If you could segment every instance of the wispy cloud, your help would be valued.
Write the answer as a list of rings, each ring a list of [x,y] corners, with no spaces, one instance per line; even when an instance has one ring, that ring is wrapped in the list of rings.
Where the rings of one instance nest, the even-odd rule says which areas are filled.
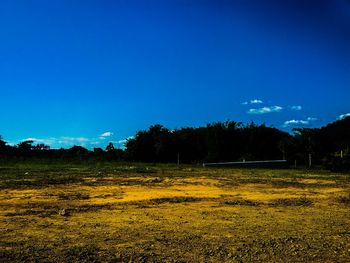
[[[294,119],[283,122],[285,123],[281,126],[286,127],[297,125],[308,125],[311,123],[309,122],[315,121],[318,119],[313,117],[309,117],[305,120],[296,120]]]
[[[242,105],[255,104],[261,104],[264,102],[262,100],[258,99],[251,99],[253,100],[243,102]]]
[[[80,143],[85,143],[89,141],[91,139],[84,137],[60,137],[60,139],[64,142]]]
[[[350,116],[350,113],[347,113],[339,115],[337,119],[340,120]]]
[[[55,138],[51,138],[55,140],[53,142],[48,144],[49,145],[55,147],[70,147],[76,145],[83,146],[85,147],[90,145],[93,139],[88,138],[84,137],[68,137],[62,136],[64,137]]]
[[[309,121],[315,121],[319,119],[313,117],[309,117],[308,116],[307,121],[311,122]]]
[[[299,111],[302,110],[302,106],[298,105],[294,105],[294,106],[289,107],[293,110]]]
[[[63,136],[61,137],[56,137],[58,138],[53,137],[45,138],[41,138],[31,137],[20,140],[17,142],[9,142],[9,144],[14,145],[20,142],[27,141],[33,141],[34,144],[44,144],[54,148],[67,147],[71,147],[75,145],[77,145],[87,147],[97,142],[96,138],[76,137],[71,137]]]
[[[130,136],[128,137],[125,139],[124,139],[117,141],[117,143],[122,144],[124,144],[129,140],[134,138],[134,136]]]
[[[269,107],[265,107],[254,109],[256,108],[249,109],[247,113],[250,114],[264,114],[268,113],[279,112],[283,110],[283,107],[279,106],[271,106]]]
[[[50,145],[55,143],[56,139],[54,138],[43,138],[45,139],[37,138],[30,138],[32,137],[21,140],[22,142],[25,141],[32,141],[37,144],[43,144]]]

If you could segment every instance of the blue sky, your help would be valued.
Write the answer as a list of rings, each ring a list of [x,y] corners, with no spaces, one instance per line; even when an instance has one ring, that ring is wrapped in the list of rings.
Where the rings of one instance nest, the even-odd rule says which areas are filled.
[[[3,0],[0,4],[0,133],[7,142],[15,143],[28,138],[47,143],[54,147],[69,147],[75,144],[90,147],[105,146],[109,140],[119,144],[138,130],[146,129],[149,125],[159,123],[171,128],[204,125],[209,122],[230,120],[263,123],[289,131],[294,127],[318,127],[335,120],[342,115],[350,113],[350,2],[346,0],[323,1],[297,0],[292,1],[260,0],[175,0],[121,1],[63,0],[57,1],[33,0],[29,1]]]

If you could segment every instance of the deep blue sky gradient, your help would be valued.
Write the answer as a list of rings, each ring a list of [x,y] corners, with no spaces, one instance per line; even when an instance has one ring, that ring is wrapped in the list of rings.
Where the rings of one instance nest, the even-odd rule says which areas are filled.
[[[110,140],[117,142],[152,124],[159,123],[171,128],[202,125],[214,121],[234,120],[238,121],[264,123],[289,131],[294,127],[317,127],[335,120],[339,115],[350,113],[350,0],[323,1],[299,0],[292,1],[260,0],[214,0],[122,1],[62,0],[58,1],[32,0],[5,0],[0,2],[0,133],[6,141],[14,143],[27,138],[37,138],[56,147],[80,144],[88,147],[103,146]],[[279,105],[283,110],[262,114],[249,114],[249,109],[257,109]],[[262,100],[260,104],[241,104],[254,99]],[[113,132],[103,140],[100,135],[106,131]],[[291,106],[302,105],[302,110],[292,110]],[[285,125],[290,119],[297,122]]]

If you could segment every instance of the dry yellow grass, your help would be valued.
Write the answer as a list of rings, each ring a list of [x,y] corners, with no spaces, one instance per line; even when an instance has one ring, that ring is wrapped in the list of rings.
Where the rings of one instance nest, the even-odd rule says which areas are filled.
[[[169,169],[165,171],[157,171],[151,174],[110,172],[100,176],[81,176],[78,181],[66,183],[37,185],[24,183],[17,187],[7,179],[2,181],[0,196],[0,224],[1,260],[9,262],[23,261],[80,262],[100,261],[105,262],[298,262],[350,262],[350,226],[349,205],[346,201],[350,188],[349,177],[345,175],[309,174],[294,171],[238,170]]]

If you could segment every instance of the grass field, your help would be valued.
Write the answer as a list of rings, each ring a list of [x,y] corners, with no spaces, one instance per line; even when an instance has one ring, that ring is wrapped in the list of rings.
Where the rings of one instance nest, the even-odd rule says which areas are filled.
[[[0,261],[9,262],[30,261],[61,262],[350,262],[350,175],[332,173],[323,171],[275,170],[206,169],[199,167],[156,166],[117,164],[81,165],[43,164],[0,165]]]

